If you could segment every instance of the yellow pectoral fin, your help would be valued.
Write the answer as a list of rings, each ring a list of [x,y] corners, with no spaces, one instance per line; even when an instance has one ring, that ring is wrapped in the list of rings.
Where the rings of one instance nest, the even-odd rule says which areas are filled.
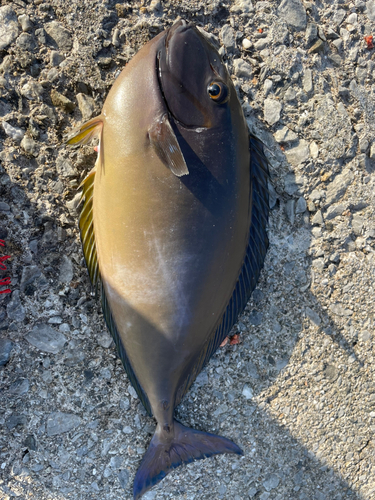
[[[92,119],[87,122],[80,127],[71,138],[65,142],[69,145],[83,145],[88,143],[93,137],[98,137],[100,141],[103,124],[103,120],[100,114],[99,116]]]

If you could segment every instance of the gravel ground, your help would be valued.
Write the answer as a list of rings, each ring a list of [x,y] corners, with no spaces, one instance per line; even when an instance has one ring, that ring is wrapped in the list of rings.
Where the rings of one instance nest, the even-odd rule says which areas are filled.
[[[117,74],[140,47],[180,16],[192,21],[214,36],[236,84],[251,131],[267,144],[271,170],[270,247],[259,284],[232,334],[240,333],[240,344],[224,346],[212,359],[176,412],[182,423],[231,438],[244,449],[244,457],[220,456],[179,468],[146,495],[144,499],[289,499],[305,500],[375,499],[375,366],[374,362],[375,194],[375,51],[364,37],[375,33],[375,1],[316,0],[257,1],[185,0],[116,2],[91,0],[1,1],[0,17],[0,238],[7,242],[0,255],[12,255],[0,277],[11,276],[11,294],[0,294],[0,499],[130,499],[133,477],[154,431],[154,421],[147,417],[128,381],[103,322],[99,305],[91,293],[77,231],[77,188],[96,160],[91,146],[69,151],[62,140],[77,125],[98,113]]]

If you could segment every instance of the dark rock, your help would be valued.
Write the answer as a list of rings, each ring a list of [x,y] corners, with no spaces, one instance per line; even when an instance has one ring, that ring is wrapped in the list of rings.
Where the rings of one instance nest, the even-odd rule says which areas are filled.
[[[261,312],[254,310],[250,313],[249,317],[249,321],[251,325],[257,326],[261,324],[263,319],[263,315]]]
[[[127,486],[129,479],[129,474],[127,470],[122,470],[118,473],[118,477],[121,487],[125,489]]]
[[[29,450],[33,451],[37,451],[38,447],[37,448],[37,443],[35,437],[32,435],[28,435],[24,442],[24,446],[28,448]]]
[[[0,366],[3,366],[9,361],[11,352],[14,344],[8,339],[4,338],[0,338]]]
[[[20,298],[20,290],[16,290],[12,293],[11,297],[11,301],[8,303],[7,308],[7,315],[9,319],[19,322],[22,322],[25,318],[25,310],[21,303]]]
[[[23,50],[32,52],[36,47],[36,41],[33,35],[31,35],[27,33],[22,33],[17,39],[16,43],[18,47],[19,47]]]
[[[10,393],[16,395],[16,396],[20,396],[27,393],[29,389],[29,380],[27,379],[18,379],[10,386],[9,391]]]
[[[8,419],[6,422],[6,427],[7,425],[8,430],[12,430],[19,425],[24,426],[28,425],[27,424],[27,418],[25,415],[21,414],[12,414]]]

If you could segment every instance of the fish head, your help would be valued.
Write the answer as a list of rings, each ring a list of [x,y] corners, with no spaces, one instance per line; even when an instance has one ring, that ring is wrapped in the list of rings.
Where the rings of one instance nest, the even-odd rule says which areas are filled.
[[[183,20],[179,20],[166,32],[163,43],[158,53],[157,60],[159,82],[165,103],[169,112],[177,123],[188,128],[211,128],[222,122],[229,112],[231,101],[238,101],[236,93],[227,70],[217,50],[209,41],[194,25]]]

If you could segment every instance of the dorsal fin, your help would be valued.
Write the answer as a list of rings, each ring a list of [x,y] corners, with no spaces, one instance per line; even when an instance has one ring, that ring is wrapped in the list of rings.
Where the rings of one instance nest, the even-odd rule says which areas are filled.
[[[197,376],[226,337],[244,309],[255,287],[263,265],[268,246],[268,239],[266,230],[269,208],[269,197],[267,183],[269,177],[268,162],[264,154],[262,142],[254,136],[249,135],[250,162],[250,172],[252,187],[252,207],[251,220],[248,243],[244,260],[235,288],[219,323],[208,340],[198,359],[187,378],[179,389],[176,398],[176,407]]]

